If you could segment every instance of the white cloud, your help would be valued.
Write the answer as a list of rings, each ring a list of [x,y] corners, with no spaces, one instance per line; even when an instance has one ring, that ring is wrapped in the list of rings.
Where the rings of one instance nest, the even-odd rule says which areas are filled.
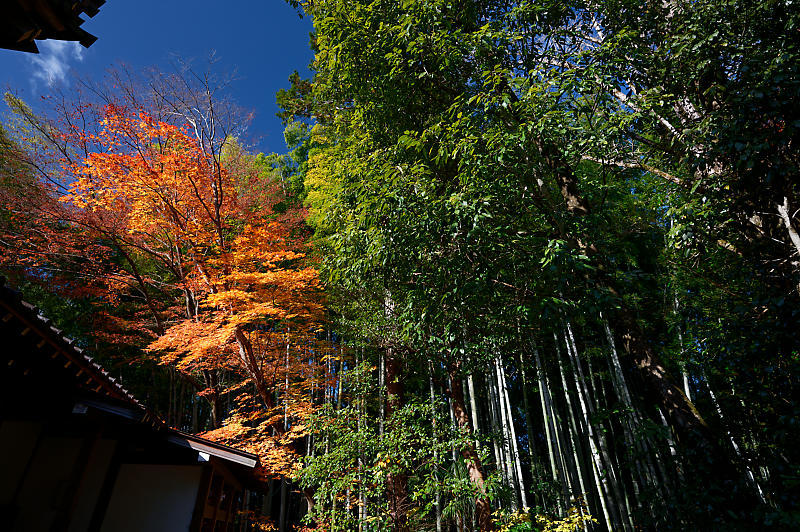
[[[83,61],[84,48],[78,42],[68,41],[45,40],[37,43],[40,51],[39,55],[31,54],[29,57],[34,69],[33,75],[34,79],[43,82],[48,86],[52,86],[56,83],[64,80],[70,68],[70,61]]]

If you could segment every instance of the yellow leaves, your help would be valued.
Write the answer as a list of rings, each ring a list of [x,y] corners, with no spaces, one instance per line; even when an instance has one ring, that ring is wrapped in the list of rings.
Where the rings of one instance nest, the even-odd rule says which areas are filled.
[[[587,524],[597,523],[597,520],[591,517],[587,512],[585,505],[581,505],[569,508],[567,516],[561,519],[555,519],[539,514],[531,514],[530,509],[525,507],[522,511],[511,512],[504,510],[499,510],[493,513],[493,517],[501,532],[508,532],[517,529],[520,525],[524,525],[528,523],[534,523],[536,529],[545,532],[574,532],[580,529],[584,529]]]
[[[232,419],[226,420],[225,425],[219,429],[204,433],[202,436],[209,439],[230,445],[234,445],[238,448],[258,455],[261,475],[267,478],[290,478],[300,468],[300,456],[288,445],[298,437],[276,436],[272,435],[266,431],[260,431],[244,424],[238,416],[234,415]]]
[[[233,366],[232,353],[230,346],[233,334],[231,329],[214,322],[201,322],[193,320],[184,320],[169,328],[164,334],[148,345],[148,352],[162,352],[161,363],[173,365],[181,371],[187,372]]]
[[[204,300],[204,306],[215,307],[240,306],[247,303],[252,303],[255,299],[254,294],[243,290],[233,289],[215,293],[211,293],[206,296]]]
[[[386,470],[391,465],[392,461],[391,457],[387,454],[383,454],[379,453],[377,456],[378,460],[375,465],[382,471]]]
[[[307,420],[315,408],[310,396],[332,382],[323,361],[327,348],[321,338],[323,305],[318,275],[306,254],[304,239],[308,234],[303,210],[286,202],[279,185],[263,182],[263,176],[227,156],[214,159],[186,130],[157,120],[140,110],[110,105],[88,111],[84,129],[70,129],[59,136],[68,150],[50,155],[67,189],[48,188],[50,215],[46,223],[27,218],[40,249],[57,248],[59,253],[75,257],[95,296],[128,320],[106,317],[101,333],[110,341],[138,345],[150,341],[145,353],[187,375],[225,376],[199,394],[211,400],[224,394],[247,400],[222,427],[207,436],[251,450],[259,455],[265,476],[291,476],[299,466],[299,458],[292,448],[309,430]],[[32,269],[48,264],[41,258],[23,258]],[[66,228],[63,232],[47,231],[47,224]],[[269,208],[280,203],[283,209]]]
[[[543,532],[573,532],[577,530],[582,529],[588,524],[593,523],[597,523],[597,520],[591,517],[585,510],[585,508],[581,509],[573,507],[568,510],[568,515],[564,518],[560,520],[553,520],[541,515],[536,516],[536,523],[542,528]]]
[[[248,308],[237,313],[236,317],[240,323],[250,323],[258,321],[264,322],[264,318],[271,318],[280,320],[285,319],[287,315],[285,310],[275,306],[273,303],[267,301],[254,303]]]
[[[116,283],[108,282],[108,299],[136,291],[157,301],[149,310],[157,319],[160,336],[151,341],[146,351],[186,374],[205,372],[225,375],[225,381],[240,384],[227,389],[218,384],[200,393],[210,397],[224,393],[253,399],[208,436],[258,453],[266,475],[289,477],[299,466],[299,458],[291,447],[309,431],[306,422],[314,407],[309,396],[328,380],[318,336],[323,308],[318,272],[310,266],[305,250],[305,213],[301,208],[269,209],[285,200],[278,188],[258,183],[246,167],[213,157],[184,129],[158,121],[142,111],[108,106],[95,125],[96,131],[66,133],[72,143],[88,147],[82,160],[60,160],[70,186],[57,205],[80,215],[83,226],[92,228],[91,238],[113,242],[114,264],[131,270]],[[152,331],[130,327],[141,335]]]
[[[179,127],[156,121],[144,113],[133,114],[113,106],[107,106],[99,134],[91,136],[97,147],[83,161],[62,163],[76,177],[61,201],[87,211],[98,213],[107,212],[124,221],[126,232],[159,239],[155,243],[161,245],[166,234],[173,243],[183,246],[206,248],[215,243],[225,207],[234,203],[216,204],[216,197],[233,197],[233,182],[225,169],[216,168],[197,141]]]

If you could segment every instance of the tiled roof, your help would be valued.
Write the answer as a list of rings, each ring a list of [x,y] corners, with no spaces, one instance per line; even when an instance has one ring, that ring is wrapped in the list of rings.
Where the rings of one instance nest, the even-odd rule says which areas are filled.
[[[39,341],[33,340],[41,358],[49,356],[50,362],[48,366],[59,371],[66,370],[75,380],[75,385],[94,396],[106,397],[112,399],[113,404],[82,399],[82,404],[139,422],[147,423],[158,431],[166,431],[170,442],[202,451],[250,467],[257,463],[257,457],[253,454],[170,428],[167,424],[140,402],[123,386],[121,381],[110,374],[71,339],[67,337],[34,305],[24,300],[21,293],[7,286],[4,278],[0,275],[0,320],[7,325],[13,319],[13,328],[21,337],[34,333]],[[15,353],[3,353],[5,363],[11,366],[15,364],[26,365],[31,361],[14,359]]]
[[[128,402],[146,411],[145,407],[122,385],[121,381],[110,375],[107,371],[82,349],[76,345],[74,340],[65,336],[61,330],[54,326],[51,320],[43,315],[38,307],[24,300],[21,293],[5,285],[5,279],[0,276],[0,310],[3,314],[0,318],[6,321],[15,317],[23,331],[29,330],[37,334],[41,339],[37,346],[42,349],[48,343],[53,351],[51,358],[61,357],[67,366],[72,368],[76,376],[87,376],[81,382],[82,387],[118,399]]]
[[[84,47],[88,47],[98,39],[79,27],[85,22],[79,15],[84,14],[93,17],[106,0],[5,0],[0,7],[0,48],[35,53],[39,53],[35,40],[49,39],[80,42]]]

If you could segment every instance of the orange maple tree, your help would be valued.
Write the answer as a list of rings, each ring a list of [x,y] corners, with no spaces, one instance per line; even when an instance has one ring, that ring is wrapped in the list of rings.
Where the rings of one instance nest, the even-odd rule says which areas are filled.
[[[298,467],[314,394],[330,384],[325,362],[329,349],[320,337],[323,312],[318,276],[304,252],[306,235],[302,208],[276,209],[272,206],[285,201],[279,185],[251,187],[256,169],[240,156],[233,140],[213,152],[187,128],[157,120],[143,110],[108,104],[78,109],[84,121],[68,120],[68,127],[46,129],[50,142],[49,174],[54,185],[41,184],[46,199],[37,200],[37,215],[26,221],[29,228],[37,228],[42,242],[30,237],[38,231],[27,231],[16,250],[35,268],[48,264],[46,248],[55,246],[61,254],[74,254],[91,241],[98,248],[83,256],[83,267],[108,302],[136,289],[150,318],[149,326],[129,324],[146,329],[148,351],[198,385],[200,395],[210,400],[215,429],[205,435],[258,453],[264,476],[289,477]],[[236,406],[222,424],[219,399],[224,393],[236,397]],[[176,303],[164,306],[165,295]]]

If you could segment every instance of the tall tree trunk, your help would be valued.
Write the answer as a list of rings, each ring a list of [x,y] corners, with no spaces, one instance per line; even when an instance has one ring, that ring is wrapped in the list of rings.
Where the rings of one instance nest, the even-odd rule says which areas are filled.
[[[339,365],[337,373],[338,382],[337,389],[337,410],[341,410],[342,406],[343,398],[343,393],[345,377],[345,364],[343,351],[340,347],[339,352]]]
[[[287,524],[288,518],[288,481],[280,481],[281,490],[280,493],[280,501],[279,524],[279,532],[284,532],[288,530]]]
[[[239,360],[242,368],[252,380],[255,386],[259,397],[262,401],[265,407],[269,410],[275,406],[275,401],[272,390],[268,387],[255,355],[252,344],[245,331],[240,326],[234,327],[234,337],[238,346],[239,356]],[[286,362],[288,366],[288,356],[289,344],[287,331],[287,348],[286,352],[287,356]],[[284,430],[276,426],[276,430]],[[288,379],[288,373],[287,371],[286,378]],[[288,388],[288,380],[286,384]]]
[[[663,491],[669,499],[672,495],[671,485],[671,477],[668,473],[657,446],[652,444],[649,439],[638,435],[641,419],[639,410],[635,408],[618,356],[615,341],[608,322],[601,313],[600,317],[603,324],[609,346],[609,359],[610,373],[617,397],[622,401],[626,411],[623,421],[624,434],[630,448],[638,451],[639,457],[634,458],[642,484],[648,484],[658,495]],[[655,455],[655,461],[662,478],[660,483],[650,454]]]
[[[488,417],[487,421],[490,428],[490,433],[497,434],[500,430],[500,424],[498,420],[498,415],[494,391],[495,383],[494,379],[487,375],[485,382],[486,388],[488,412]],[[502,442],[498,443],[497,438],[492,436],[492,443],[496,467],[500,472],[503,479],[507,482],[508,476],[508,472],[505,463],[505,457]]]
[[[706,387],[715,409],[719,417],[735,455],[740,462],[744,465],[747,478],[762,503],[767,503],[763,492],[752,471],[729,427],[721,406],[712,388],[707,375],[703,375],[704,380]]]
[[[485,484],[486,478],[480,458],[471,438],[461,449],[461,454],[466,464],[471,482],[476,486],[479,495],[476,499],[476,517],[478,526],[481,531],[494,531],[495,527],[491,517],[492,512],[491,505],[487,496]],[[458,363],[450,367],[450,386],[449,393],[451,406],[459,429],[469,434],[473,434],[469,416],[466,410],[464,394],[461,381],[458,375]]]
[[[562,477],[558,441],[556,434],[556,420],[554,419],[547,378],[539,356],[538,349],[533,349],[537,369],[541,404],[545,428],[549,459],[551,468],[552,481],[561,485],[564,500],[568,499],[567,483],[566,479]],[[558,499],[558,511],[562,512],[562,499]]]
[[[568,414],[570,440],[569,441],[572,448],[572,453],[576,476],[580,492],[578,495],[585,501],[590,494],[587,490],[585,482],[588,478],[584,473],[584,468],[583,453],[579,444],[582,440],[581,426],[575,415],[575,410],[570,396],[570,392],[563,365],[563,361],[559,355],[558,365]],[[604,505],[604,500],[602,497],[602,492],[598,483],[598,497],[605,517],[608,523],[608,512]],[[585,502],[589,505],[589,500]]]
[[[475,393],[474,378],[471,373],[467,378],[470,406],[470,411],[472,423],[473,433],[477,436],[480,434],[479,415],[476,397]],[[480,441],[476,436],[476,447],[480,450]]]
[[[592,456],[597,473],[602,474],[601,481],[608,500],[610,513],[614,525],[613,530],[623,526],[627,531],[626,522],[622,519],[619,506],[622,498],[616,485],[616,477],[613,465],[604,447],[604,442],[593,426],[591,417],[594,413],[592,403],[586,388],[584,375],[577,354],[573,350],[569,340],[568,334],[565,330],[565,339],[567,354],[572,366],[574,383],[585,427],[586,428]]]
[[[199,404],[197,397],[192,393],[191,398],[192,407],[191,424],[191,432],[195,433],[199,432],[199,418],[198,414]]]
[[[623,346],[629,357],[633,367],[645,385],[653,400],[665,410],[684,441],[688,444],[703,447],[710,453],[716,449],[717,445],[709,431],[706,423],[693,404],[675,383],[645,338],[632,311],[623,300],[612,275],[607,272],[603,256],[591,241],[590,235],[581,233],[562,235],[590,258],[597,273],[593,281],[616,297],[619,305],[616,315],[616,323],[622,339]],[[536,138],[536,145],[543,159],[553,172],[568,212],[578,218],[591,214],[591,206],[578,190],[578,178],[555,146]],[[507,86],[506,90],[516,99],[511,89]]]
[[[365,519],[364,475],[364,465],[362,445],[360,436],[362,432],[364,424],[364,415],[363,398],[360,391],[356,391],[353,398],[355,402],[357,410],[357,432],[359,436],[357,465],[358,493],[357,524],[357,528],[358,532],[362,532]],[[356,359],[355,363],[356,367],[360,369],[364,357],[363,348],[356,352]]]
[[[220,397],[218,391],[218,380],[216,375],[211,371],[207,370],[203,370],[204,385],[209,389],[215,390],[206,397],[210,405],[210,419],[213,430],[214,429],[221,427],[222,406]]]
[[[433,367],[432,363],[429,363],[429,388],[431,407],[431,422],[434,434],[435,435],[437,431],[436,408],[434,383],[433,378]],[[436,528],[437,532],[442,532],[441,498],[438,475],[435,469],[434,472],[434,480],[436,481],[435,500],[435,510]],[[434,448],[434,463],[438,465],[438,452]]]
[[[174,413],[173,415],[175,401],[174,400],[175,376],[175,372],[174,368],[170,366],[168,369],[168,375],[169,377],[167,393],[168,397],[167,414],[167,425],[174,427]]]
[[[284,422],[283,426],[285,431],[289,431],[288,423],[289,383],[290,353],[291,339],[290,334],[290,330],[287,326],[286,335],[285,366],[283,398]]]
[[[722,507],[735,515],[748,515],[754,507],[754,501],[737,488],[741,480],[738,469],[724,452],[695,406],[673,379],[640,328],[635,314],[623,298],[613,273],[607,270],[606,260],[585,232],[571,235],[563,234],[564,238],[570,241],[588,257],[594,267],[594,283],[614,296],[618,305],[614,318],[616,328],[620,335],[623,347],[635,373],[643,384],[643,388],[651,401],[659,407],[659,412],[669,418],[668,424],[674,431],[679,443],[695,458],[694,463],[702,474],[711,474],[720,480]],[[569,213],[578,218],[584,217],[591,213],[590,205],[578,190],[578,180],[572,169],[553,145],[548,145],[537,139],[539,151],[554,173]]]
[[[789,199],[784,196],[782,204],[777,204],[777,210],[781,219],[785,226],[790,241],[794,248],[794,252],[790,253],[790,256],[796,254],[800,255],[800,235],[794,227],[792,220],[792,213],[790,213]]]
[[[531,491],[535,501],[537,498],[537,486],[540,480],[540,471],[536,453],[534,432],[533,431],[533,421],[531,411],[531,403],[528,391],[528,380],[524,362],[521,352],[518,352],[518,356],[517,361],[519,365],[522,388],[522,394],[526,429],[526,433],[528,440],[528,451],[532,481]],[[544,507],[544,499],[539,497],[539,501]],[[522,339],[520,336],[520,342],[522,345]]]
[[[572,430],[577,438],[584,437],[589,446],[589,466],[595,486],[595,490],[608,530],[614,530],[615,524],[615,516],[612,512],[613,508],[609,503],[610,493],[606,476],[602,475],[602,468],[597,450],[589,428],[584,409],[580,410],[581,417],[576,419],[576,410],[570,397],[570,388],[565,376],[563,362],[557,334],[553,333],[558,364],[565,396],[572,426]],[[577,385],[577,376],[573,368],[573,381],[576,393],[580,394]],[[576,451],[576,462],[580,461]],[[577,442],[573,442],[577,451]],[[585,485],[582,485],[582,490],[585,490]],[[583,406],[579,396],[579,403]],[[583,491],[587,496],[589,492]]]
[[[503,401],[503,406],[506,412],[507,427],[508,431],[507,436],[510,440],[510,449],[516,480],[516,488],[521,499],[521,504],[520,508],[528,507],[524,478],[522,472],[519,450],[519,446],[515,429],[509,394],[509,390],[504,368],[501,360],[499,356],[495,361],[498,373],[498,383]]]
[[[184,415],[185,401],[187,388],[185,380],[181,379],[179,382],[179,398],[176,417],[175,426],[180,430],[184,430]]]
[[[379,436],[383,437],[384,429],[384,424],[386,417],[386,406],[383,391],[386,384],[385,371],[386,371],[385,364],[386,360],[385,355],[382,351],[379,354],[378,375],[379,379],[378,386],[381,391],[379,394]]]
[[[387,479],[387,487],[389,507],[389,513],[392,523],[392,532],[405,532],[410,531],[407,514],[409,507],[407,487],[408,478],[406,473],[402,471],[394,471],[390,470]],[[404,390],[402,382],[401,363],[394,348],[387,348],[385,362],[386,373],[385,378],[387,395],[386,404],[386,413],[387,419],[391,419],[393,415],[404,403]]]
[[[505,409],[504,404],[499,387],[497,367],[495,358],[492,370],[493,377],[488,380],[491,399],[490,403],[494,416],[494,433],[500,434],[498,462],[501,466],[505,483],[514,489],[514,498],[512,501],[512,509],[516,511],[518,507],[518,494],[516,493],[515,476],[511,462],[510,442],[509,442]]]
[[[608,446],[604,430],[597,433],[597,441],[603,460],[606,465],[611,485],[618,507],[623,526],[627,529],[633,529],[632,512],[629,506],[629,501],[621,481],[619,468]],[[596,405],[600,404],[598,400],[592,401],[592,392],[597,393],[587,387],[587,380],[584,375],[572,329],[570,324],[567,320],[566,325],[566,334],[567,350],[571,349],[573,362],[577,368],[580,379],[581,391],[586,395],[590,416],[594,417],[596,413]],[[587,362],[587,365],[591,372],[591,367]],[[592,382],[590,377],[588,383]]]

